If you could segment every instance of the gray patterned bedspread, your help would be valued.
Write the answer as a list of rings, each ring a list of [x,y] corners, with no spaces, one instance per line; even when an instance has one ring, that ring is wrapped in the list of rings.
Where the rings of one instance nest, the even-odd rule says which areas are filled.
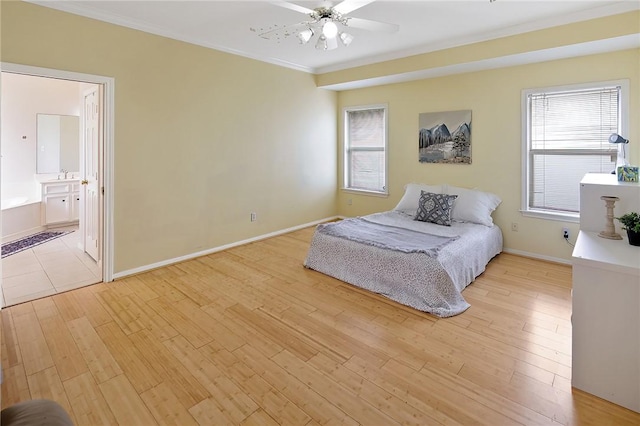
[[[450,242],[458,238],[430,234],[404,228],[373,222],[361,217],[357,217],[335,222],[317,225],[316,231],[321,233],[383,248],[409,253],[424,253],[431,257],[436,256],[439,250]]]
[[[364,216],[369,222],[453,239],[448,243],[443,245],[433,257],[421,252],[405,252],[363,243],[315,231],[304,266],[348,283],[380,294],[407,306],[442,317],[449,317],[465,311],[470,306],[462,296],[461,291],[481,274],[490,260],[502,250],[502,235],[499,227],[455,222],[450,227],[415,221],[408,215],[394,211]]]

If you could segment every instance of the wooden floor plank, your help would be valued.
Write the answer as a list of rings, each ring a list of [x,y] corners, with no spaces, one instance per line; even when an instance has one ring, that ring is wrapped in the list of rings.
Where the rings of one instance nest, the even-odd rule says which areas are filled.
[[[235,423],[242,421],[258,408],[254,401],[250,398],[213,363],[200,352],[195,349],[185,338],[179,336],[164,343],[173,355],[182,362],[185,367],[208,391],[218,406],[221,412]]]
[[[117,424],[117,422],[96,382],[91,374],[88,372],[63,382],[63,384],[78,425],[112,425]]]
[[[82,317],[68,322],[67,325],[82,355],[97,383],[101,383],[123,373],[114,356],[108,349],[86,317]]]
[[[465,313],[449,318],[440,318],[403,306],[388,299],[302,267],[313,232],[312,227],[117,280],[13,306],[1,312],[2,407],[40,396],[61,402],[77,426],[105,424],[136,425],[172,424],[225,425],[327,425],[331,424],[482,425],[639,425],[640,415],[571,387],[571,267],[504,253],[497,256],[462,294],[472,305]]]
[[[313,338],[320,346],[324,348],[323,353],[332,358],[338,358],[342,363],[355,354],[372,359],[372,361],[381,366],[390,358],[384,353],[363,343],[359,340],[355,339],[324,323],[316,320],[303,312],[299,311],[295,305],[280,314],[280,318],[292,327]]]
[[[355,420],[364,425],[373,424],[371,425],[380,424],[390,425],[399,423],[365,400],[359,400],[357,396],[349,391],[347,388],[341,386],[314,368],[309,368],[305,361],[298,358],[286,350],[272,358],[276,363],[286,371],[317,391],[323,398],[333,400],[335,405]]]
[[[199,308],[196,304],[193,313],[187,312],[184,305],[189,299],[184,298],[178,301],[173,301],[162,296],[148,302],[150,307],[159,315],[167,320],[172,327],[181,335],[185,337],[192,344],[196,347],[200,347],[212,341],[214,338],[210,332],[203,327],[203,324],[195,320],[192,315],[198,315]],[[208,321],[214,321],[211,317]]]
[[[306,413],[290,400],[261,377],[256,374],[245,380],[236,380],[239,386],[269,415],[282,424],[294,426],[295,425],[304,425],[308,423],[310,418]]]
[[[100,390],[104,396],[111,411],[114,415],[119,425],[148,425],[150,426],[158,424],[149,410],[139,395],[125,376],[122,374],[109,379],[98,385]]]
[[[75,292],[66,292],[53,295],[50,300],[53,300],[57,307],[60,314],[64,320],[68,322],[68,321],[86,316],[84,310],[75,296]]]
[[[141,397],[159,424],[164,425],[180,425],[189,426],[198,424],[191,414],[182,406],[175,395],[167,384],[163,382],[156,386],[142,393]]]
[[[253,347],[259,350],[259,352],[269,357],[279,353],[283,348],[276,342],[272,341],[261,334],[255,329],[246,327],[242,319],[237,314],[230,310],[225,310],[221,312],[215,307],[208,306],[203,308],[207,313],[222,324],[235,335],[243,339],[245,343],[250,342]]]
[[[1,397],[2,409],[19,402],[31,399],[31,395],[26,375],[22,364],[18,364],[13,366],[3,366],[3,374],[1,388],[2,399]]]
[[[257,410],[239,424],[245,426],[278,426],[280,423],[277,422],[263,410]]]
[[[354,425],[358,424],[354,419],[346,414],[338,407],[312,389],[297,378],[289,373],[283,368],[273,361],[265,357],[259,352],[247,344],[233,352],[266,381],[279,391],[306,413],[314,420],[322,424],[329,423],[336,423]]]
[[[137,297],[145,301],[145,302],[161,296],[153,290],[153,287],[148,285],[139,278],[141,277],[137,275],[125,278],[123,281],[132,291]]]
[[[1,334],[2,356],[2,366],[11,367],[22,363],[22,358],[20,348],[11,310],[5,309],[0,311],[2,323]]]
[[[232,424],[232,419],[222,412],[217,403],[211,397],[200,402],[189,409],[190,414],[194,417],[199,425],[209,425]]]
[[[159,385],[163,382],[164,378],[149,363],[142,352],[136,347],[115,322],[111,322],[95,328],[97,333],[122,370],[137,393],[141,394],[147,390]]]
[[[456,408],[453,402],[449,403],[446,399],[442,402],[432,399],[431,394],[438,394],[437,389],[422,388],[413,382],[413,377],[415,373],[409,376],[403,377],[396,376],[387,370],[380,368],[357,356],[354,356],[344,364],[346,368],[361,376],[365,379],[386,390],[412,407],[434,418],[437,423],[447,425],[455,424],[464,425],[478,423],[471,417],[466,415]]]
[[[162,342],[155,340],[152,334],[144,330],[128,336],[128,337],[136,348],[143,354],[148,365],[152,368],[171,385],[174,393],[182,405],[187,409],[209,397],[210,395],[200,382],[184,366],[181,360],[172,355]]]
[[[21,350],[23,367],[27,376],[49,368],[55,365],[45,338],[33,307],[32,303],[29,302],[12,309],[12,315],[18,342]]]
[[[140,310],[134,305],[129,295],[119,295],[115,292],[107,290],[102,292],[98,293],[97,297],[104,308],[119,326],[125,334],[129,335],[145,328],[140,318],[141,316]]]
[[[144,328],[155,336],[158,340],[163,341],[169,338],[177,336],[179,333],[165,318],[155,312],[142,298],[135,294],[128,296],[128,297],[132,304],[132,307],[139,313],[138,321]]]
[[[113,320],[113,319],[103,307],[96,296],[96,293],[92,292],[90,287],[84,287],[70,293],[78,304],[83,313],[94,327],[104,324]]]
[[[305,336],[294,328],[262,312],[258,309],[252,311],[247,309],[240,305],[235,305],[229,309],[245,322],[246,326],[255,329],[258,333],[268,337],[270,339],[303,359],[308,360],[318,352],[317,345],[312,345],[310,340]]]
[[[60,404],[70,415],[73,421],[74,416],[68,397],[55,367],[51,367],[44,370],[39,371],[31,375],[27,376],[27,379],[32,400],[33,399],[46,399],[54,401]]]
[[[52,303],[55,313],[45,318],[40,319],[40,324],[51,354],[53,360],[61,380],[64,381],[88,371],[87,365],[64,321],[57,311],[54,304]]]
[[[363,378],[359,375],[340,364],[326,357],[322,354],[319,354],[310,360],[309,364],[330,377],[337,383],[344,387],[382,412],[397,420],[400,424],[417,426],[438,423],[438,419],[429,416],[429,415],[407,404],[402,400],[386,390]]]

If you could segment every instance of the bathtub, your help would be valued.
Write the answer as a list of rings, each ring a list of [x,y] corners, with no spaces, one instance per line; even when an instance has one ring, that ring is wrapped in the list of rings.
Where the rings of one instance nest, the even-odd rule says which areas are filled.
[[[29,200],[28,197],[11,197],[13,198],[3,199],[1,201],[1,210],[6,210],[15,207],[23,205],[28,203]]]
[[[20,197],[13,197],[1,200],[2,238],[3,243],[42,231],[44,228],[41,224],[41,204],[40,200],[29,199],[28,197]]]

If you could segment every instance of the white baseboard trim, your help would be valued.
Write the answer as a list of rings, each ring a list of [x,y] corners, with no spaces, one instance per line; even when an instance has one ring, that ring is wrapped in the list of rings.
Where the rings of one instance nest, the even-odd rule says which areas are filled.
[[[566,259],[549,256],[518,250],[506,248],[503,248],[503,252],[516,255],[537,259],[558,263],[562,264],[571,265],[571,261]]]
[[[273,232],[248,239],[209,249],[190,254],[135,268],[115,273],[111,276],[114,280],[155,269],[181,262],[195,258],[204,256],[254,242],[285,234],[333,220],[340,219],[339,215],[331,217]]]
[[[46,230],[47,228],[43,226],[34,227],[27,230],[16,233],[2,237],[2,243],[10,242],[29,236],[33,234],[39,233]]]

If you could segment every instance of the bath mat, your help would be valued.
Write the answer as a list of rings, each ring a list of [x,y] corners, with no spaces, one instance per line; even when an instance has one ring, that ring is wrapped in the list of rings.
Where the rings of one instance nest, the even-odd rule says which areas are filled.
[[[74,231],[45,231],[25,237],[19,240],[2,244],[1,249],[1,257],[4,258],[10,255],[23,251],[73,232]]]

